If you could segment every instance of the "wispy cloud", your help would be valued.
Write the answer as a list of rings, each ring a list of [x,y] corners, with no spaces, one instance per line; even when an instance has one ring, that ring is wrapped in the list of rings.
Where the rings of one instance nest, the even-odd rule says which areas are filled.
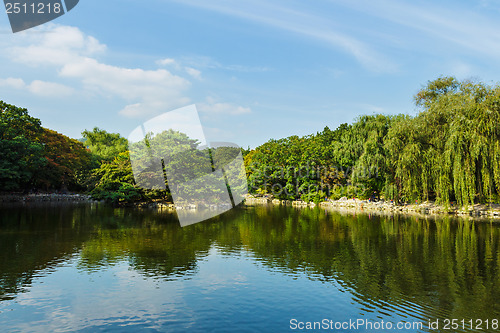
[[[479,10],[475,11],[468,5],[466,9],[458,3],[454,6],[444,5],[429,1],[419,1],[418,4],[412,1],[388,0],[373,1],[365,0],[338,0],[334,2],[368,15],[378,17],[401,26],[409,28],[424,34],[429,40],[444,42],[458,47],[463,51],[467,51],[477,56],[499,57],[500,53],[500,36],[498,32],[500,28],[500,21],[491,19],[485,11]],[[414,43],[413,48],[421,50],[422,46],[409,38],[408,43]],[[433,50],[427,49],[427,53]]]
[[[352,56],[359,62],[368,69],[375,72],[384,72],[396,70],[396,65],[385,56],[379,53],[368,44],[344,33],[339,32],[340,28],[332,26],[332,22],[324,17],[293,9],[289,6],[280,6],[267,1],[257,0],[242,0],[237,2],[225,0],[204,1],[202,0],[177,0],[185,4],[224,14],[237,17],[308,37],[340,50]]]
[[[223,70],[248,73],[251,72],[267,72],[272,70],[271,68],[263,66],[249,66],[237,64],[224,64],[210,57],[206,56],[186,56],[180,58],[179,61],[184,65],[192,67],[208,69]]]
[[[165,59],[161,59],[155,62],[161,66],[166,66],[171,65],[176,66],[178,65],[175,59],[169,58],[163,58]]]
[[[307,7],[294,0],[285,1],[243,0],[238,1],[220,0],[207,1],[201,0],[173,0],[195,7],[242,19],[306,37],[334,48],[350,55],[371,72],[392,72],[399,71],[401,59],[395,57],[393,51],[398,49],[405,51],[411,50],[420,54],[441,55],[451,48],[457,53],[477,57],[499,58],[500,54],[500,21],[490,14],[500,7],[498,1],[483,1],[475,5],[458,3],[453,6],[441,4],[431,1],[382,0],[378,1],[364,0],[342,0],[320,1]],[[356,20],[367,18],[372,24],[365,23],[355,27],[350,20],[335,20],[335,11],[346,11]]]
[[[38,80],[33,80],[30,84],[26,84],[24,80],[20,78],[9,78],[5,79],[0,79],[0,87],[7,87],[22,90],[27,90],[32,93],[39,96],[44,97],[66,97],[74,93],[74,89],[70,87],[57,83]]]
[[[185,68],[185,69],[188,74],[194,78],[199,79],[201,79],[201,71],[194,68],[188,67]]]
[[[206,102],[197,104],[199,111],[205,113],[210,114],[239,115],[252,113],[251,108],[237,105],[230,103],[225,103],[216,101],[216,99],[212,97],[208,97]]]

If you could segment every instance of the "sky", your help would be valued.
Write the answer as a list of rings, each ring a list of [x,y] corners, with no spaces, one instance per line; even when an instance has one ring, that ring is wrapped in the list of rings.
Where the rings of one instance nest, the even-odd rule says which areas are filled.
[[[82,0],[73,10],[51,22],[19,33],[12,33],[7,15],[0,12],[0,100],[28,109],[31,115],[41,119],[42,125],[74,138],[80,138],[83,130],[98,127],[127,137],[134,128],[163,113],[192,104],[196,105],[208,141],[226,141],[253,148],[271,139],[315,133],[327,126],[332,129],[363,114],[417,114],[412,97],[429,81],[444,75],[496,84],[500,77],[500,1],[348,0]]]

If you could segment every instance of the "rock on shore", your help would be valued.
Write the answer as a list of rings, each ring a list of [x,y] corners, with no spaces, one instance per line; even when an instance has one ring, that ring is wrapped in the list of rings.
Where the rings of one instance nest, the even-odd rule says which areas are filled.
[[[342,210],[354,210],[370,212],[376,211],[379,212],[409,213],[413,214],[415,213],[428,215],[431,214],[447,214],[463,216],[500,218],[500,204],[477,204],[464,208],[454,206],[446,207],[437,205],[433,202],[427,202],[401,205],[397,205],[391,202],[382,200],[374,202],[354,198],[350,199],[344,197],[338,200],[330,200],[319,203],[318,207]],[[282,200],[274,199],[271,195],[259,197],[247,195],[244,201],[248,204],[264,204],[287,205],[302,207],[312,207],[317,206],[313,203],[309,203],[300,200],[296,201]]]
[[[20,194],[4,194],[0,195],[0,203],[5,203],[28,202],[85,202],[83,201],[94,202],[89,195],[77,194],[61,194],[51,193],[49,194],[30,194],[26,195]]]

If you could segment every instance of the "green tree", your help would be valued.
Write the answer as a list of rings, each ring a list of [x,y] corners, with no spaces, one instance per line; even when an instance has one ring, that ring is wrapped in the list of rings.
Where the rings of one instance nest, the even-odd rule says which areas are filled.
[[[16,107],[0,100],[0,190],[15,190],[26,189],[33,186],[33,178],[38,169],[43,166],[46,162],[43,156],[43,146],[39,141],[38,136],[42,131],[40,120],[29,115],[27,109]]]
[[[128,151],[120,153],[110,162],[105,162],[101,164],[101,166],[93,171],[92,177],[95,183],[95,186],[90,193],[95,200],[103,200],[115,204],[121,204],[139,201],[145,198],[143,190],[133,185],[135,184]]]
[[[390,168],[393,172],[388,178],[396,187],[397,196],[403,200],[434,199],[445,204],[451,201],[456,201],[460,207],[479,202],[497,201],[500,190],[500,107],[500,88],[470,81],[458,82],[455,78],[442,77],[428,83],[415,97],[416,105],[421,108],[420,113],[414,118],[408,117],[399,119],[389,131],[386,146],[388,152]]]
[[[84,138],[83,143],[89,148],[91,152],[97,155],[102,160],[107,161],[111,161],[119,154],[125,152],[128,148],[128,140],[117,133],[110,133],[97,127],[95,127],[92,131],[86,130],[82,132],[83,138]]]

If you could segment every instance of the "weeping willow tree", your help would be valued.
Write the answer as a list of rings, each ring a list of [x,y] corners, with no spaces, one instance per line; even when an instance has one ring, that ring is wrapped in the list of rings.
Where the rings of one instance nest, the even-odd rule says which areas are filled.
[[[451,77],[442,77],[429,83],[415,95],[415,101],[421,112],[414,118],[408,117],[400,117],[389,130],[385,142],[389,168],[392,172],[386,177],[386,189],[390,189],[393,196],[404,200],[433,199],[445,204],[455,200],[459,206],[465,206],[479,202],[497,201],[500,190],[500,87],[469,81],[460,82]]]
[[[347,140],[337,143],[337,145],[345,149],[350,146],[354,148],[353,157],[352,173],[351,180],[353,184],[359,188],[358,193],[360,197],[368,198],[374,191],[378,194],[384,186],[387,171],[386,154],[384,143],[385,138],[392,123],[398,117],[390,116],[379,115],[363,116],[359,117],[356,122],[352,125],[352,130],[346,133]]]

